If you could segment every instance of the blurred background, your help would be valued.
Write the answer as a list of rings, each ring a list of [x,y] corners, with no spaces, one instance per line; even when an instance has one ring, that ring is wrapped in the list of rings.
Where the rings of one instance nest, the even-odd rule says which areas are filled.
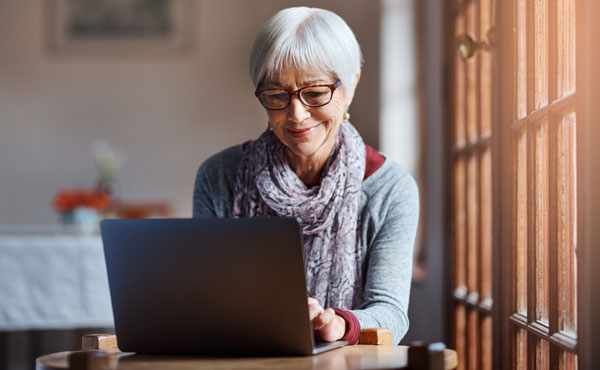
[[[422,209],[410,310],[411,329],[403,342],[445,340],[443,286],[443,166],[442,77],[442,0],[306,1],[276,0],[134,0],[128,1],[0,0],[0,249],[0,340],[0,369],[32,368],[33,359],[43,353],[78,348],[81,333],[111,328],[110,307],[107,303],[101,249],[93,230],[82,235],[68,225],[94,224],[94,215],[65,215],[69,203],[86,197],[81,192],[104,187],[120,206],[106,211],[116,215],[190,217],[193,183],[198,166],[209,156],[229,146],[258,137],[267,125],[266,114],[255,98],[248,72],[248,57],[254,37],[266,20],[281,8],[300,5],[322,7],[338,13],[354,31],[361,46],[365,63],[350,113],[365,142],[390,156],[413,174],[420,184]],[[102,199],[85,200],[101,207]],[[77,285],[75,293],[69,291],[68,284]],[[57,280],[58,289],[47,285]]]

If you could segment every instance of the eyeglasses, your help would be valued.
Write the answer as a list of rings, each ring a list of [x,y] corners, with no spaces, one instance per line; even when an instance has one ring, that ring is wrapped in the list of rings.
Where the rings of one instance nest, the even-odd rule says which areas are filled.
[[[339,79],[335,84],[326,84],[306,86],[293,91],[282,89],[269,89],[259,90],[254,93],[264,107],[269,110],[281,110],[286,108],[290,103],[293,96],[297,94],[300,100],[305,106],[312,107],[318,107],[326,105],[332,100],[333,94],[337,87],[342,83]]]

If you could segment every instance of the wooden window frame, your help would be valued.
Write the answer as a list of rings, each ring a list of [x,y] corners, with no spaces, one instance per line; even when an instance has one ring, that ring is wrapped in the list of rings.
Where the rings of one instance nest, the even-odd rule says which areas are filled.
[[[597,19],[600,12],[600,2],[596,0],[576,0],[576,25],[577,39],[576,48],[577,58],[576,63],[577,73],[576,82],[579,95],[577,103],[578,121],[586,123],[578,126],[577,135],[579,150],[577,157],[578,182],[577,187],[578,227],[577,231],[578,237],[578,293],[579,301],[577,307],[578,312],[579,362],[579,369],[600,369],[600,288],[600,228],[598,224],[600,217],[600,146],[597,140],[600,139],[600,126],[597,121],[600,116],[600,71],[597,66],[600,61],[600,48],[598,44],[598,35],[600,35],[600,24]]]
[[[600,73],[594,67],[594,61],[600,61],[600,53],[592,35],[599,35],[600,29],[597,20],[590,14],[600,14],[600,3],[593,0],[576,0],[576,94],[558,98],[555,81],[549,80],[548,105],[523,118],[513,121],[510,130],[502,129],[503,123],[512,121],[512,115],[518,109],[515,95],[516,89],[513,79],[502,79],[506,74],[515,69],[516,51],[510,32],[500,32],[499,48],[504,54],[499,61],[501,66],[494,75],[494,83],[501,87],[501,98],[494,100],[493,128],[496,133],[493,144],[494,168],[494,206],[494,259],[501,262],[502,268],[495,269],[494,300],[503,303],[496,306],[494,332],[502,339],[495,342],[494,351],[494,369],[510,369],[515,357],[506,355],[512,352],[511,327],[519,327],[563,350],[577,352],[579,369],[591,369],[600,368],[600,352],[591,350],[600,346],[600,300],[597,290],[593,288],[593,282],[600,282],[600,248],[592,247],[600,245],[600,231],[593,224],[594,215],[600,220],[600,205],[596,196],[600,187],[600,145],[594,145],[593,138],[600,138],[600,125],[592,125],[593,117],[600,117]],[[514,238],[512,201],[508,207],[502,201],[512,199],[511,188],[502,185],[501,175],[511,173],[510,161],[502,160],[503,151],[511,141],[512,130],[527,129],[527,122],[547,119],[550,131],[555,129],[555,121],[573,111],[577,113],[577,180],[577,338],[554,327],[558,321],[556,289],[551,289],[550,299],[549,324],[532,320],[531,304],[527,317],[519,313],[513,314],[513,299],[504,299],[512,294],[513,261],[515,257],[513,248],[499,248],[495,246],[507,246]],[[511,21],[514,17],[514,7],[499,7],[497,20],[500,30],[511,30],[514,25]],[[551,214],[549,218],[550,253],[556,253],[556,233],[551,229],[556,228],[556,214]],[[550,209],[555,201],[554,181],[549,181]],[[549,56],[548,65],[550,71],[556,71],[556,60]],[[556,154],[556,144],[551,139],[548,150]],[[549,277],[551,284],[556,283],[559,277],[551,272]],[[530,285],[527,290],[528,302],[532,301],[533,292]],[[557,38],[555,30],[550,29],[549,36],[551,42]],[[557,368],[556,360],[550,357],[550,368]],[[556,169],[550,167],[550,178],[556,178]],[[549,8],[549,18],[556,15],[554,6]],[[528,268],[528,281],[532,281],[531,264]],[[527,104],[530,109],[533,102],[528,100]],[[534,365],[528,357],[529,368]],[[532,71],[529,67],[526,74],[530,76]],[[555,264],[549,270],[557,271]],[[528,235],[530,244],[532,236]]]
[[[600,125],[594,122],[600,120],[600,71],[597,66],[600,63],[600,48],[596,38],[600,35],[600,22],[597,22],[597,15],[600,14],[600,2],[596,0],[575,0],[576,22],[576,95],[556,99],[558,92],[554,87],[558,85],[550,79],[556,74],[551,73],[548,82],[548,106],[538,110],[525,118],[513,120],[510,116],[516,107],[513,81],[502,77],[515,66],[511,38],[513,6],[505,6],[503,0],[496,12],[498,42],[497,48],[503,52],[495,53],[493,66],[493,86],[500,87],[492,100],[492,130],[495,134],[489,138],[492,147],[492,182],[493,195],[493,369],[510,369],[513,359],[507,355],[512,352],[511,331],[516,327],[547,341],[559,349],[577,353],[578,369],[600,369],[600,227],[593,220],[600,220]],[[554,129],[556,118],[575,111],[577,120],[576,139],[577,140],[576,203],[577,204],[577,337],[557,330],[556,294],[550,294],[549,323],[532,321],[526,316],[513,313],[512,299],[507,299],[514,289],[511,281],[514,272],[512,248],[501,248],[512,241],[511,217],[513,217],[512,203],[506,204],[512,198],[510,187],[503,186],[502,176],[511,173],[510,162],[503,158],[508,144],[512,142],[510,129],[503,129],[503,122],[513,122],[511,129],[527,129],[527,122],[547,118],[549,131]],[[446,3],[446,66],[448,86],[446,100],[448,117],[454,117],[453,88],[455,83],[453,56],[456,53],[453,37],[453,5]],[[448,131],[446,145],[451,156],[447,157],[448,179],[454,164],[454,155],[459,155],[454,149],[454,132]],[[451,281],[448,281],[449,307],[457,300],[467,301],[467,295],[455,292]],[[447,203],[448,240],[453,240],[452,202]],[[547,182],[551,188],[549,202],[555,202],[556,190],[552,181]],[[448,310],[449,333],[453,333],[453,310]],[[449,276],[454,276],[451,252],[447,261]],[[549,229],[556,228],[556,215],[549,215]],[[453,197],[452,181],[448,181],[447,200]],[[556,70],[556,60],[548,58],[548,69]],[[475,150],[481,144],[465,144],[465,151]],[[559,36],[550,28],[548,36],[551,42]],[[548,277],[551,285],[559,278],[555,273]],[[554,152],[556,144],[550,139],[548,150]],[[555,16],[556,8],[549,6],[549,17]],[[508,113],[505,108],[508,100],[514,105]],[[557,368],[554,358],[550,358],[550,368]],[[557,245],[556,240],[549,240],[551,250]],[[549,177],[557,177],[551,165]],[[531,302],[531,289],[527,289],[528,301]],[[550,266],[550,271],[557,271],[556,265]],[[532,365],[531,359],[526,359],[530,369]]]

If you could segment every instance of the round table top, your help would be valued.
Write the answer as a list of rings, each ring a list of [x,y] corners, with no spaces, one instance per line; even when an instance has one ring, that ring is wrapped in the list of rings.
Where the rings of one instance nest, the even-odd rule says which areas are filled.
[[[355,346],[347,346],[313,356],[293,357],[226,357],[165,356],[161,355],[138,355],[131,353],[122,353],[116,348],[104,350],[92,350],[106,352],[108,356],[109,369],[182,369],[214,369],[218,370],[233,369],[342,369],[346,368],[359,369],[372,369],[401,368],[407,366],[407,346],[353,345]],[[68,369],[69,356],[80,351],[56,353],[42,356],[37,359],[36,370]]]

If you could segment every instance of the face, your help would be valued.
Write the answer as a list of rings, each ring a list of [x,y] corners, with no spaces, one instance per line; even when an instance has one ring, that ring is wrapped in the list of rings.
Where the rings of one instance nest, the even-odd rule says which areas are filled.
[[[266,110],[270,126],[277,137],[288,149],[288,155],[296,156],[300,158],[309,158],[315,156],[319,158],[328,157],[334,145],[336,136],[346,108],[349,103],[345,96],[344,86],[340,85],[334,92],[332,99],[328,104],[320,107],[306,107],[295,94],[287,108],[280,110]],[[325,72],[313,71],[303,71],[291,68],[284,71],[273,81],[265,82],[263,89],[276,88],[282,88],[288,90],[295,90],[304,86],[320,84],[333,84],[338,81]]]

